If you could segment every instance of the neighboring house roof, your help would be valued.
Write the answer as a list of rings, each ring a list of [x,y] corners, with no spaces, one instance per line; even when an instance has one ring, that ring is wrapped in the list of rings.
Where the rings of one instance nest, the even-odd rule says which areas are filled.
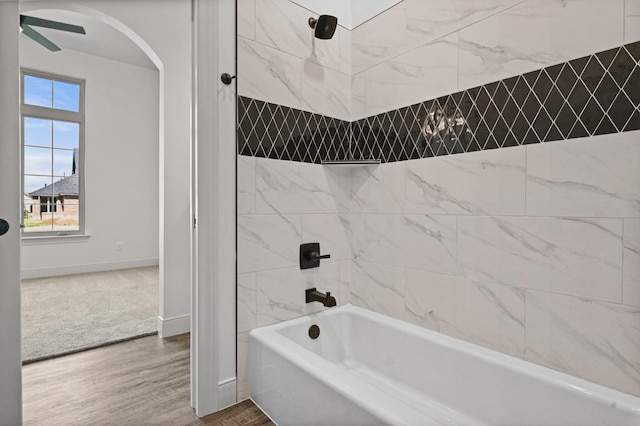
[[[31,197],[44,196],[56,196],[73,195],[78,196],[79,192],[79,177],[76,173],[72,175],[65,177],[56,182],[51,185],[47,185],[29,194]]]

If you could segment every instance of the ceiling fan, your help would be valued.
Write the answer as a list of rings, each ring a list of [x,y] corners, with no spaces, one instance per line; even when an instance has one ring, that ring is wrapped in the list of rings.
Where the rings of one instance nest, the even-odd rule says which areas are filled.
[[[84,27],[65,23],[39,18],[24,15],[20,15],[20,26],[22,33],[54,53],[62,49],[31,27],[33,26],[81,34],[86,34]]]

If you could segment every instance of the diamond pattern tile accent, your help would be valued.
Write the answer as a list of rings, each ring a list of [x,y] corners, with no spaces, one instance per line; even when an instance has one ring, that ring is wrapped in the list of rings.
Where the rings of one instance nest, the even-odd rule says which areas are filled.
[[[336,160],[348,158],[349,153],[349,145],[351,126],[349,122],[321,115],[299,110],[246,97],[239,96],[237,104],[237,149],[239,154],[243,155],[301,162],[318,163],[324,160]]]
[[[592,55],[444,96],[351,122],[241,96],[237,103],[237,151],[243,155],[320,164],[322,160],[380,159],[383,163],[493,149],[640,129],[640,41]]]

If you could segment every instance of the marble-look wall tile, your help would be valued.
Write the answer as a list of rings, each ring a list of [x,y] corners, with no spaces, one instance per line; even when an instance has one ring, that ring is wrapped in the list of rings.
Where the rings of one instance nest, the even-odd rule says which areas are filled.
[[[302,60],[297,57],[242,37],[238,37],[237,52],[238,62],[237,66],[238,74],[237,90],[239,95],[296,108],[301,109]]]
[[[351,46],[352,40],[351,31],[344,28],[339,25],[336,31],[336,36],[339,37],[340,45],[340,67],[339,71],[347,75],[351,76],[352,72],[352,61]]]
[[[401,227],[400,216],[392,214],[351,214],[351,221],[352,252],[354,260],[394,266],[401,266],[403,249],[400,231]]]
[[[255,168],[256,158],[254,157],[237,155],[237,215],[255,213]]]
[[[256,327],[257,322],[256,318],[257,314],[256,307],[256,273],[250,273],[238,274],[237,279],[237,330],[239,333],[249,331]]]
[[[319,303],[306,304],[305,299],[305,289],[314,287],[323,292],[329,291],[335,295],[340,294],[339,273],[340,263],[333,261],[322,261],[321,267],[312,269],[302,270],[298,267],[278,269],[258,272],[257,277],[257,325],[260,327],[303,316],[326,309]],[[340,300],[336,300],[339,305],[343,304]]]
[[[312,16],[317,17],[317,15],[288,0],[258,0],[256,4],[256,40],[266,45],[291,54],[307,61],[313,62],[335,70],[340,70],[340,42],[338,35],[329,40],[319,40],[314,37],[314,30],[309,27],[308,18]]]
[[[625,4],[624,39],[624,43],[632,43],[640,40],[640,0],[624,0]]]
[[[256,212],[261,213],[338,213],[340,206],[340,200],[334,190],[336,185],[321,165],[259,158],[256,162]]]
[[[408,49],[429,43],[443,36],[450,34],[500,12],[514,5],[522,2],[522,0],[485,0],[481,1],[455,0],[444,1],[436,0],[405,0],[407,13],[407,45]]]
[[[616,217],[640,217],[640,131],[633,131],[538,145],[527,146],[527,214],[541,216]]]
[[[237,334],[237,371],[236,375],[237,383],[237,402],[250,398],[250,386],[249,379],[250,375],[249,358],[248,354],[249,352],[249,332]]]
[[[397,162],[385,164],[380,166],[362,167],[355,169],[352,174],[351,189],[351,212],[356,213],[391,213],[402,212],[403,206],[405,171],[405,162]]]
[[[336,168],[329,166],[324,168],[327,178],[335,194],[337,195],[339,207],[338,212],[342,214],[346,214],[350,213],[352,178],[352,171],[348,168],[343,169],[339,167]]]
[[[527,1],[459,31],[459,89],[464,89],[520,74],[618,46],[623,45],[623,10],[624,0],[613,0],[606,2],[606,8],[601,0],[538,0]]]
[[[351,259],[350,240],[350,222],[348,214],[306,214],[301,216],[302,222],[302,238],[303,242],[320,242],[321,254],[331,254],[331,261],[338,260]]]
[[[356,28],[352,32],[352,74],[356,74],[366,69],[390,59],[405,52],[406,36],[406,13],[405,2],[401,2],[383,13],[375,17]]]
[[[299,245],[301,241],[301,220],[299,215],[263,214],[265,215],[242,215],[238,217],[237,229],[238,249],[238,273],[252,272],[278,268],[297,266],[299,262]]]
[[[640,306],[640,219],[624,219],[624,243],[623,266],[623,303],[627,305]]]
[[[523,148],[516,147],[459,155],[438,157],[407,162],[406,181],[406,212],[430,214],[454,214],[467,215],[471,214],[488,215],[520,215],[524,213],[525,203],[524,195],[525,181],[525,152]]]
[[[458,259],[468,278],[478,280],[495,282],[512,286],[548,291],[613,302],[621,303],[622,267],[622,220],[612,219],[538,218],[516,217],[473,217],[459,216],[458,221]]]
[[[402,215],[396,214],[351,214],[351,235],[353,260],[364,261],[398,267],[405,267],[434,272],[454,274],[461,274],[456,258],[457,254],[456,229],[457,221],[455,216]]]
[[[520,358],[524,358],[524,338],[525,290],[502,285],[474,282],[465,278],[408,269],[405,272],[405,298],[407,310],[407,321],[458,338],[515,356]]]
[[[351,77],[351,115],[350,120],[355,121],[367,117],[366,96],[366,74],[363,72]]]
[[[452,34],[427,45],[417,48],[369,69],[365,72],[366,84],[366,97],[367,117],[394,109],[421,102],[425,100],[456,92],[457,88],[457,71],[458,59],[457,34]]]
[[[237,0],[237,35],[253,40],[255,40],[255,14],[256,0]]]
[[[629,393],[640,396],[640,308],[588,300],[572,297],[527,290],[526,298],[526,359],[580,377]]]
[[[461,272],[457,264],[457,217],[450,215],[415,215],[407,214],[400,216],[400,227],[399,231],[401,252],[402,266],[413,269],[456,275],[460,276]]]
[[[403,319],[405,310],[404,301],[404,276],[402,268],[399,268],[381,264],[362,261],[353,261],[351,267],[351,282],[350,286],[351,294],[351,303],[364,308],[400,319]]]
[[[323,67],[305,59],[303,67],[302,80],[302,97],[303,109],[328,116],[337,118],[348,121],[350,118],[350,77],[346,74]]]
[[[339,274],[338,278],[340,287],[340,298],[337,302],[341,305],[351,303],[351,267],[352,259],[339,260]]]

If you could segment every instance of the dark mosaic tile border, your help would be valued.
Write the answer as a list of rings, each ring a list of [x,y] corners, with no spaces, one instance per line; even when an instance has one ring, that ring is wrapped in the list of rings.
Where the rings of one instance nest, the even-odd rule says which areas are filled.
[[[350,122],[259,100],[238,95],[237,110],[238,123],[237,130],[237,152],[242,155],[312,163],[343,159],[348,157],[350,134]]]
[[[238,154],[316,163],[322,160],[375,159],[391,162],[599,135],[640,129],[640,41],[567,62],[362,119],[351,123],[341,120],[243,97],[238,97]]]

